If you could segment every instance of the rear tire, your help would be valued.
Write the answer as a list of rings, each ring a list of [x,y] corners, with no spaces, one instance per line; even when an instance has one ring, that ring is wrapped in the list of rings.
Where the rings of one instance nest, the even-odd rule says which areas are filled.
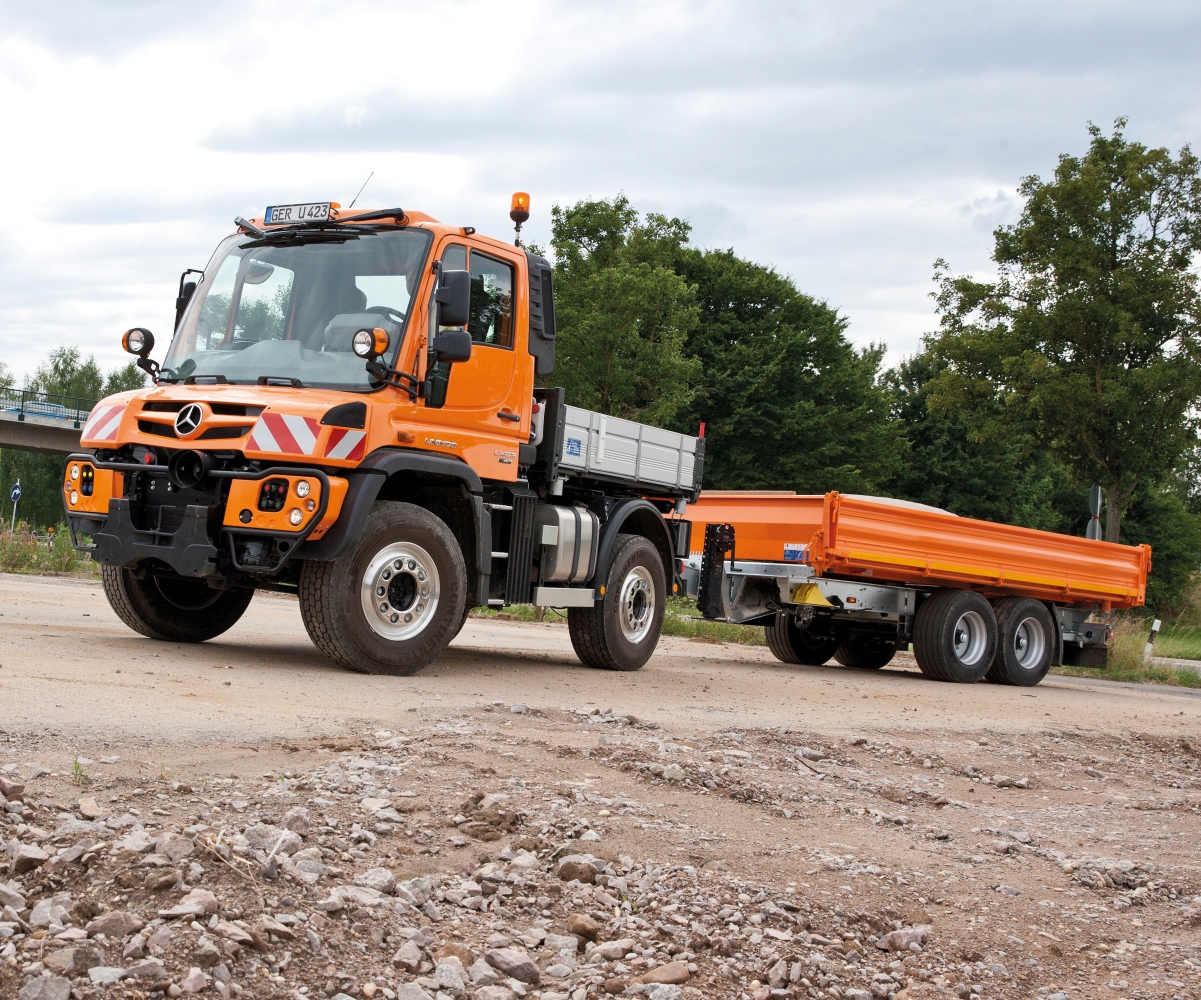
[[[357,672],[403,676],[414,674],[440,656],[464,621],[466,570],[461,548],[446,523],[428,510],[409,503],[382,501],[375,503],[357,544],[330,562],[306,562],[301,570],[299,591],[300,607],[305,627],[317,648],[334,662]]]
[[[837,639],[814,635],[798,626],[795,617],[778,611],[773,623],[765,627],[766,642],[770,650],[777,659],[787,663],[819,666],[824,664],[833,656],[839,644]]]
[[[921,671],[934,680],[959,683],[976,683],[984,677],[990,666],[996,645],[997,625],[992,607],[981,595],[969,590],[943,589],[937,591],[920,606],[915,617],[913,638],[914,654]]]
[[[156,640],[193,643],[205,641],[225,632],[241,618],[253,597],[254,590],[250,588],[220,590],[210,589],[203,580],[189,580],[152,575],[139,579],[130,569],[102,564],[101,571],[103,587],[111,607],[125,624],[138,633]]]
[[[620,671],[639,670],[653,654],[661,632],[667,592],[663,562],[656,547],[644,537],[620,534],[604,584],[604,597],[591,608],[568,608],[569,635],[574,649],[581,660],[589,667]]]
[[[1021,598],[1006,598],[996,602],[994,607],[997,623],[997,643],[991,665],[986,675],[988,680],[994,683],[1021,686],[1035,686],[1046,676],[1050,665],[1056,633],[1055,623],[1047,607],[1037,600]]]
[[[876,670],[881,668],[892,660],[897,650],[896,642],[869,635],[856,635],[843,640],[838,645],[834,653],[835,659],[845,667]]]

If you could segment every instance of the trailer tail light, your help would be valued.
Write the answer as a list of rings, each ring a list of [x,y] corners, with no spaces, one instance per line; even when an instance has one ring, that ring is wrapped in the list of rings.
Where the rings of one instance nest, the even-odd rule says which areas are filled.
[[[93,495],[95,482],[95,470],[93,466],[89,465],[84,465],[81,470],[80,479],[80,491],[84,497],[89,497]]]

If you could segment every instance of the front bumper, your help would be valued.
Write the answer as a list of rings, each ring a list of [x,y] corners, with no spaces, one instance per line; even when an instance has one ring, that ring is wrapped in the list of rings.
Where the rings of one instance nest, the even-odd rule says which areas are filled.
[[[321,470],[308,467],[274,466],[259,470],[213,470],[208,475],[215,479],[258,481],[277,477],[300,476],[320,482],[320,494],[317,508],[300,529],[287,531],[222,524],[225,503],[213,507],[185,505],[177,525],[170,530],[136,527],[132,501],[124,496],[109,499],[107,514],[66,510],[74,547],[89,553],[97,563],[128,568],[152,560],[164,565],[180,576],[193,578],[214,577],[229,569],[259,577],[276,577],[291,560],[296,551],[326,517],[331,495],[331,481]],[[87,454],[70,456],[67,461],[85,462],[97,469],[131,475],[167,476],[168,466],[100,461]],[[92,545],[81,544],[79,535],[91,534]]]

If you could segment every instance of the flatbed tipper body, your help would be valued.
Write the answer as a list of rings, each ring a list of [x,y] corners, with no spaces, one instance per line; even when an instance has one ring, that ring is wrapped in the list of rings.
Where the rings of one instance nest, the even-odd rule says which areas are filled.
[[[849,666],[878,668],[911,643],[922,671],[939,680],[972,681],[985,677],[1001,683],[1036,684],[1052,664],[1105,666],[1111,627],[1100,618],[1112,610],[1143,605],[1151,559],[1150,546],[1127,546],[956,516],[949,512],[905,501],[831,493],[810,496],[779,492],[706,492],[686,508],[693,532],[683,578],[705,617],[766,627],[772,652],[787,662],[819,664],[832,657]]]
[[[705,492],[686,514],[693,524],[692,550],[699,555],[707,523],[730,523],[736,529],[737,555],[743,559],[803,563],[819,574],[936,586],[971,587],[989,596],[1015,595],[1064,604],[1099,603],[1102,611],[1139,606],[1145,603],[1146,579],[1152,563],[1148,545],[1129,546],[957,516],[941,510],[879,498],[830,493],[823,495],[732,492]]]

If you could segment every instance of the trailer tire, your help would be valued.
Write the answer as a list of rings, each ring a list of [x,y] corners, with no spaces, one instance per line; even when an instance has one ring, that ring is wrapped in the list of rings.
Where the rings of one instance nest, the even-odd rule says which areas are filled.
[[[996,644],[997,624],[992,607],[987,600],[973,591],[947,588],[936,591],[918,608],[914,623],[913,642],[915,658],[922,672],[935,680],[958,683],[976,683],[984,677],[991,664]]]
[[[621,534],[614,547],[612,560],[604,582],[604,597],[590,608],[568,608],[569,635],[574,649],[585,665],[596,668],[620,671],[639,670],[653,654],[661,632],[666,600],[666,580],[662,559],[655,545],[643,536]]]
[[[307,561],[301,568],[299,591],[301,617],[317,649],[339,665],[356,672],[402,676],[415,674],[443,653],[465,619],[466,567],[460,544],[444,521],[430,511],[411,503],[376,501],[357,541],[332,561]]]
[[[892,660],[897,650],[897,642],[870,635],[858,635],[846,638],[839,642],[834,654],[835,659],[845,667],[876,670],[880,669]]]
[[[134,631],[156,640],[193,643],[205,641],[224,633],[241,618],[254,595],[253,588],[213,590],[201,580],[185,580],[172,577],[150,575],[139,579],[131,570],[119,566],[101,565],[103,588],[110,605],[122,621]]]
[[[777,659],[787,663],[818,666],[825,664],[834,654],[839,644],[837,639],[815,635],[799,627],[794,616],[778,611],[773,622],[765,627],[766,642],[770,650]]]
[[[1047,675],[1051,661],[1056,631],[1052,617],[1045,605],[1036,600],[1025,598],[1008,598],[995,601],[994,610],[997,622],[997,642],[992,663],[985,677],[993,683],[1020,686],[1035,686]]]

